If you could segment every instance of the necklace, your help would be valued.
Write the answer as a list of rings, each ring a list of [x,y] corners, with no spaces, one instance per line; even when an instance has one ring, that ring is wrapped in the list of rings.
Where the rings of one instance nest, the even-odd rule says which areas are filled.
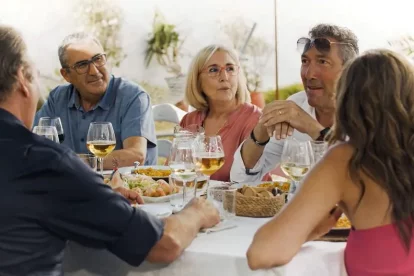
[[[219,133],[227,124],[228,119],[226,119],[220,128],[219,128],[215,134],[216,135],[220,134]],[[202,128],[203,126],[204,130],[206,129],[205,126],[205,119],[207,118],[205,118],[202,123]]]

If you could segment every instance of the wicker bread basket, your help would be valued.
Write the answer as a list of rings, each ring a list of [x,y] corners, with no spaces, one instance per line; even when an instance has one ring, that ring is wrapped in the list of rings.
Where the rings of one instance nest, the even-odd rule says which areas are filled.
[[[274,197],[263,197],[245,196],[239,192],[243,189],[238,189],[238,192],[236,194],[236,216],[253,217],[272,217],[279,212],[285,203],[285,194],[278,195]],[[234,194],[226,194],[225,197],[232,197]],[[231,202],[231,199],[226,198],[225,202]],[[228,208],[224,204],[224,209]]]

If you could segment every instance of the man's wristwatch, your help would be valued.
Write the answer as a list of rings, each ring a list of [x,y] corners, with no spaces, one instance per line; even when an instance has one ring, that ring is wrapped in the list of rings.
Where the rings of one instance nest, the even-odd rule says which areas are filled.
[[[254,128],[251,132],[250,137],[256,145],[261,146],[265,146],[270,140],[270,136],[266,141],[262,142],[259,142],[255,137],[254,132]]]
[[[317,141],[324,141],[324,139],[330,130],[330,128],[328,127],[320,131],[320,135],[319,136],[316,140]]]

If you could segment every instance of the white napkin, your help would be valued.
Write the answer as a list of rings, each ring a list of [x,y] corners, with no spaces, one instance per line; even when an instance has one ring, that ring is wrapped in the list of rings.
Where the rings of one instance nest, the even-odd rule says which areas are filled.
[[[231,229],[236,227],[238,226],[234,223],[236,222],[228,221],[222,221],[213,227],[209,228],[205,228],[200,230],[201,233],[205,233],[207,234],[215,232],[219,232],[219,231]]]

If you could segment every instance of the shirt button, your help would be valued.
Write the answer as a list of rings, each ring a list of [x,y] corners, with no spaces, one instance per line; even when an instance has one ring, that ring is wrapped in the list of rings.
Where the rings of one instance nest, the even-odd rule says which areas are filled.
[[[83,138],[81,138],[80,141],[83,142],[86,140]]]
[[[82,115],[82,119],[85,119],[87,117],[84,115]]]

